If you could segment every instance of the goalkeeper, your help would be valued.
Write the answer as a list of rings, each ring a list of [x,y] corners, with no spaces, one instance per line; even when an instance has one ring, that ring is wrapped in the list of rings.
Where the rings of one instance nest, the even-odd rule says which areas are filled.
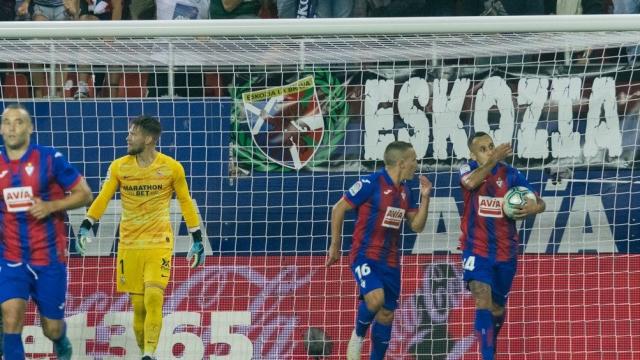
[[[116,275],[117,291],[129,293],[134,313],[133,326],[137,343],[143,354],[142,360],[154,359],[162,324],[162,314],[164,291],[168,283],[171,267],[174,237],[170,221],[170,200],[175,192],[188,228],[193,238],[193,243],[188,255],[191,267],[195,268],[204,262],[204,251],[197,213],[190,196],[184,170],[181,164],[172,158],[157,151],[156,146],[162,127],[157,119],[145,115],[132,120],[127,138],[128,155],[117,159],[111,163],[103,186],[98,196],[89,209],[86,218],[81,225],[77,248],[84,256],[92,226],[103,214],[116,190],[120,189],[122,206]]]

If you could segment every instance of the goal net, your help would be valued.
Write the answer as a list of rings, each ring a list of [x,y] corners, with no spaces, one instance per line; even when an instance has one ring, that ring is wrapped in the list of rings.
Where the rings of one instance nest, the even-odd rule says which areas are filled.
[[[77,23],[1,25],[0,63],[4,63],[2,105],[20,102],[34,115],[36,142],[57,147],[85,176],[96,194],[113,159],[125,155],[128,121],[142,113],[159,117],[164,128],[158,149],[183,163],[202,225],[207,256],[205,266],[191,271],[184,258],[191,241],[176,202],[171,209],[176,238],[171,281],[166,291],[163,327],[157,353],[158,359],[343,359],[355,320],[358,294],[347,260],[355,214],[345,222],[342,259],[329,269],[324,264],[329,241],[331,207],[358,178],[380,167],[385,145],[394,140],[411,141],[419,157],[418,171],[435,184],[426,228],[417,235],[407,228],[402,235],[402,288],[387,358],[394,359],[479,359],[473,331],[474,304],[461,279],[461,259],[457,249],[462,205],[458,168],[470,159],[466,141],[476,130],[490,133],[496,143],[511,143],[515,154],[506,160],[521,170],[548,205],[545,212],[518,224],[521,237],[520,262],[507,307],[507,319],[497,344],[498,359],[640,359],[640,327],[640,175],[636,168],[640,126],[640,73],[633,65],[633,55],[640,38],[635,17],[544,18],[368,19],[290,21]],[[139,358],[128,295],[115,292],[115,253],[119,236],[120,198],[116,195],[100,222],[86,257],[77,255],[75,240],[85,209],[70,211],[69,282],[66,312],[69,335],[78,359]],[[52,345],[42,334],[34,307],[30,305],[24,333],[27,354],[35,359],[54,355]],[[86,79],[88,97],[73,99],[80,79]],[[45,73],[45,84],[30,83],[34,72]],[[46,86],[44,98],[32,98],[36,86]],[[368,355],[370,344],[367,339],[362,352]],[[417,180],[410,184],[417,195]]]

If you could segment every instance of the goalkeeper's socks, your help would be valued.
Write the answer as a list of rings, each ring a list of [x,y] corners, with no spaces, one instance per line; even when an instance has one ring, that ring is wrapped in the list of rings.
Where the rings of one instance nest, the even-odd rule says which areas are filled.
[[[3,344],[4,360],[24,360],[25,358],[24,348],[22,342],[21,334],[7,333],[3,333]]]
[[[365,301],[360,301],[358,309],[356,323],[355,327],[356,335],[362,338],[365,337],[368,329],[375,316],[375,314],[368,309]]]
[[[153,354],[156,350],[162,326],[162,318],[163,298],[164,294],[162,289],[153,286],[145,288],[144,301],[146,313],[144,327],[144,338],[145,336],[144,351],[145,354]]]
[[[383,360],[389,344],[391,338],[392,326],[391,324],[387,325],[375,321],[372,327],[372,332],[371,334],[372,344],[370,360]]]
[[[494,334],[493,315],[489,310],[485,309],[476,309],[475,324],[475,334],[480,346],[482,357],[483,360],[494,360]]]

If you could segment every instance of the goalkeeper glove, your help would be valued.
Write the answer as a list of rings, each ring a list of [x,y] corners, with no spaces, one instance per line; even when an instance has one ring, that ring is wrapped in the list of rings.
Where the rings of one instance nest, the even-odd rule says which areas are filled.
[[[204,263],[205,257],[204,251],[204,247],[202,241],[202,236],[201,231],[199,228],[198,230],[191,232],[192,237],[193,241],[192,245],[187,255],[187,259],[190,264],[190,267],[193,269]]]
[[[92,241],[90,234],[93,225],[92,221],[88,219],[84,219],[81,225],[77,238],[76,247],[79,253],[83,256],[85,256],[86,250],[86,245]]]

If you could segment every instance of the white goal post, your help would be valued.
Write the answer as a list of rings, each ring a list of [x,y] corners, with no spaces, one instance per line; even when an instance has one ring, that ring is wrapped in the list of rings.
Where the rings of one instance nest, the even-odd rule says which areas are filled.
[[[62,22],[0,22],[0,60],[5,74],[1,85],[3,106],[19,101],[34,115],[36,143],[55,146],[83,173],[96,194],[112,160],[125,154],[128,122],[143,113],[159,117],[164,129],[158,148],[183,164],[202,225],[208,257],[205,266],[192,271],[184,259],[190,239],[175,202],[170,212],[177,238],[171,280],[165,296],[165,319],[157,354],[160,359],[305,359],[310,356],[343,359],[354,322],[358,298],[347,257],[355,218],[350,215],[345,224],[342,260],[330,269],[324,266],[329,237],[331,207],[358,178],[380,167],[385,145],[395,140],[411,141],[419,157],[418,173],[428,176],[435,186],[426,228],[418,235],[406,228],[402,237],[402,288],[388,357],[421,360],[435,358],[459,359],[477,354],[473,334],[473,301],[462,283],[458,244],[462,203],[458,168],[469,160],[467,138],[476,131],[489,132],[496,142],[511,142],[515,154],[507,160],[523,173],[546,202],[547,211],[517,224],[521,237],[519,269],[509,298],[507,319],[497,347],[501,359],[543,359],[640,358],[636,339],[640,320],[640,171],[640,70],[628,62],[632,49],[640,44],[640,15],[493,17]],[[116,293],[114,280],[119,196],[115,197],[85,257],[78,256],[74,241],[84,210],[70,211],[68,331],[78,358],[139,357],[131,322],[131,309],[126,295]],[[53,81],[58,70],[73,74],[119,71],[137,78],[135,95],[75,99],[67,94],[34,99],[6,79],[29,78],[30,71],[44,64]],[[52,353],[51,343],[41,334],[34,308],[30,306],[25,328],[27,356],[41,357]]]

